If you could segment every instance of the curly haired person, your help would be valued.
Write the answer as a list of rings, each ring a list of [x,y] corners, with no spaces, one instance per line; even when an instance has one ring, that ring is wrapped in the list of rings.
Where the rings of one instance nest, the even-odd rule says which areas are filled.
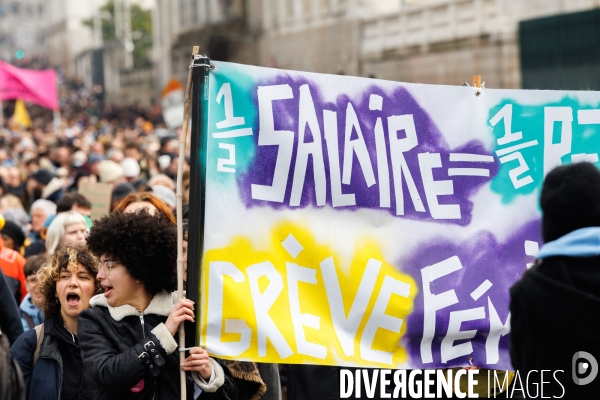
[[[56,400],[67,400],[92,399],[97,386],[93,379],[84,369],[78,339],[78,317],[83,310],[89,308],[91,297],[101,291],[100,282],[95,279],[98,267],[98,261],[83,244],[72,244],[58,248],[48,262],[44,264],[38,272],[39,290],[43,298],[42,307],[45,318],[44,323],[39,328],[29,330],[20,336],[11,348],[12,357],[20,364],[27,390],[27,399]],[[42,340],[41,344],[38,348],[38,334]]]
[[[180,323],[194,320],[193,301],[185,299],[175,301],[172,291],[176,289],[176,226],[162,214],[150,215],[145,208],[133,213],[116,211],[96,222],[92,228],[87,240],[89,248],[100,258],[98,277],[105,291],[90,300],[91,308],[80,315],[79,331],[84,367],[91,372],[99,387],[95,399],[151,399],[155,398],[170,399],[180,398],[179,368],[190,372],[188,382],[188,397],[193,399],[194,385],[202,391],[200,398],[211,399],[235,399],[237,391],[235,384],[228,374],[228,370],[209,356],[203,348],[192,348],[184,364],[180,367],[177,344],[173,337],[178,330]]]

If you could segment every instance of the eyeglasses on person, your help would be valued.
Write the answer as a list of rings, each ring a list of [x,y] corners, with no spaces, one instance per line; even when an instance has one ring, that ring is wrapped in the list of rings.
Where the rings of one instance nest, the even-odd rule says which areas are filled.
[[[102,261],[100,260],[98,264],[98,270],[99,272],[102,268],[103,269],[106,276],[110,275],[111,271],[114,266],[114,264],[120,264],[119,262],[112,260],[106,260]]]

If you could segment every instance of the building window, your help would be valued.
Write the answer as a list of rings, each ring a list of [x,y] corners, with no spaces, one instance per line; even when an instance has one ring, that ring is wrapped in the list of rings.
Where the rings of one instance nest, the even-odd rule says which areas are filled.
[[[190,0],[190,4],[189,15],[190,25],[196,24],[197,20],[198,8],[197,1],[195,0]]]
[[[192,26],[197,22],[197,0],[180,0],[179,5],[179,17],[181,26],[185,28]]]

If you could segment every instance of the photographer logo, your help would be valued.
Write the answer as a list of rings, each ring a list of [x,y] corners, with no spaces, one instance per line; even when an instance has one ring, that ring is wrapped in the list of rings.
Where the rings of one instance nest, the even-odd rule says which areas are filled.
[[[572,377],[575,384],[580,385],[586,385],[592,382],[596,377],[598,373],[598,363],[594,356],[587,352],[583,351],[578,351],[573,355],[572,362]]]

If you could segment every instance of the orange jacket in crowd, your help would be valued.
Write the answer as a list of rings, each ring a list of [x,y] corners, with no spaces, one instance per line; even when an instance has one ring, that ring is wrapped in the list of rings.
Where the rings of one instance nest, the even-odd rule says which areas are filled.
[[[27,293],[25,282],[24,267],[26,260],[20,253],[14,250],[4,247],[4,239],[0,237],[0,268],[4,274],[11,288],[15,294],[15,299],[19,305]]]

